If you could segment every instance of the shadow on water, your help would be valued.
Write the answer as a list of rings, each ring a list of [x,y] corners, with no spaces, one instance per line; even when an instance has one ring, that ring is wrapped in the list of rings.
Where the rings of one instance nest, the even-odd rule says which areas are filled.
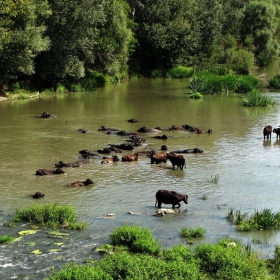
[[[276,231],[268,231],[241,233],[225,218],[229,208],[240,209],[245,212],[252,212],[256,209],[270,208],[279,212],[279,160],[276,155],[280,152],[280,142],[273,133],[271,140],[263,140],[262,130],[265,125],[270,124],[274,127],[278,127],[280,123],[279,105],[277,92],[270,95],[276,99],[275,107],[267,108],[245,108],[240,105],[240,98],[237,94],[206,96],[198,102],[190,99],[186,93],[185,80],[142,80],[126,82],[94,92],[78,93],[71,93],[54,97],[0,103],[1,116],[0,120],[1,130],[0,150],[1,154],[0,171],[1,176],[0,195],[1,210],[0,215],[1,235],[18,236],[17,232],[29,226],[5,227],[5,223],[11,220],[17,208],[33,204],[60,203],[70,204],[76,209],[79,218],[87,223],[88,229],[71,233],[63,241],[63,245],[58,248],[57,241],[49,236],[47,228],[31,236],[25,236],[18,242],[1,246],[0,255],[0,278],[42,279],[49,274],[51,268],[58,269],[60,265],[75,261],[83,263],[87,259],[94,259],[100,256],[92,249],[99,244],[110,241],[109,235],[112,230],[125,224],[142,226],[151,229],[164,248],[185,242],[180,236],[180,228],[202,227],[206,229],[205,237],[196,241],[192,246],[207,242],[216,242],[221,238],[228,236],[252,244],[252,248],[261,253],[264,257],[273,255],[274,245],[280,243],[280,234]],[[86,149],[94,152],[105,147],[110,143],[121,144],[125,139],[117,135],[98,131],[100,126],[113,127],[135,133],[142,125],[149,128],[160,126],[169,137],[164,141],[152,138],[164,133],[142,134],[146,140],[145,147],[136,147],[131,153],[147,149],[159,150],[163,144],[167,145],[169,151],[200,147],[204,152],[200,154],[184,154],[186,161],[186,169],[173,171],[171,163],[151,165],[149,157],[141,156],[137,162],[120,162],[104,165],[99,157],[91,158],[89,163],[79,168],[67,168],[65,174],[58,175],[36,176],[35,171],[41,168],[54,169],[54,164],[61,160],[68,162],[74,162],[80,159],[79,150]],[[179,214],[161,217],[154,217],[155,193],[160,189],[170,189],[189,194],[189,204],[182,203]],[[211,136],[207,133],[197,134],[186,131],[167,132],[168,127],[183,124],[195,125],[205,131],[211,128],[214,132]],[[68,183],[91,178],[95,182],[92,187],[68,188]],[[37,117],[44,111],[56,114],[58,118],[44,119]],[[46,197],[35,201],[30,195],[38,191],[44,193]],[[206,179],[219,174],[219,181],[215,184]],[[35,256],[29,252],[39,248],[43,255]],[[133,124],[126,121],[134,117],[138,122]],[[49,252],[49,248],[57,248],[62,250],[57,252]],[[87,129],[87,133],[76,132],[81,128]],[[108,213],[114,213],[113,217],[107,217]],[[36,246],[29,245],[34,241]],[[132,216],[129,212],[137,213]]]

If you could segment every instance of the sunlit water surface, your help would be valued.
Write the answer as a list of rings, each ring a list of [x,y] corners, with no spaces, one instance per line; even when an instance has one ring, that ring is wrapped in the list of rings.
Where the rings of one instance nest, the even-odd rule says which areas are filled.
[[[226,214],[230,208],[251,213],[265,208],[280,211],[279,196],[280,140],[273,134],[271,140],[263,140],[262,130],[265,125],[270,124],[274,127],[280,126],[280,95],[276,93],[264,93],[275,99],[275,106],[267,108],[247,108],[240,105],[241,97],[233,94],[225,95],[206,96],[201,100],[193,100],[189,98],[186,80],[158,80],[143,79],[121,83],[111,87],[88,93],[71,93],[48,98],[4,102],[0,103],[0,117],[1,134],[0,147],[1,157],[0,168],[1,182],[0,211],[1,235],[18,236],[19,230],[28,229],[27,225],[8,227],[3,225],[11,220],[18,208],[36,203],[41,205],[52,202],[71,204],[77,211],[78,218],[88,224],[87,230],[70,232],[70,235],[58,241],[50,237],[48,229],[43,229],[34,235],[24,236],[20,241],[0,247],[0,279],[42,279],[50,274],[52,268],[57,269],[66,263],[75,262],[81,263],[88,259],[95,259],[100,256],[93,251],[95,246],[110,241],[109,235],[111,231],[122,225],[138,225],[149,228],[165,249],[186,241],[179,236],[181,228],[203,227],[206,231],[205,237],[194,241],[193,246],[208,242],[213,243],[224,237],[229,236],[250,245],[264,258],[273,257],[274,246],[280,243],[279,231],[238,232],[233,224],[226,220]],[[151,166],[149,158],[141,156],[137,162],[120,162],[107,165],[101,164],[101,158],[92,158],[89,164],[79,168],[65,168],[66,173],[62,175],[36,176],[35,171],[41,168],[54,169],[54,164],[61,160],[72,163],[79,159],[79,150],[88,149],[93,152],[103,148],[110,144],[121,144],[127,137],[97,131],[100,126],[112,127],[129,132],[135,132],[142,126],[166,129],[170,126],[188,124],[200,127],[206,131],[210,128],[215,132],[211,135],[205,132],[200,135],[184,131],[141,134],[146,140],[146,145],[135,149],[133,153],[139,150],[150,149],[159,150],[162,145],[167,145],[169,150],[178,150],[198,147],[203,150],[203,154],[185,154],[187,166],[184,170],[173,170],[170,163]],[[158,189],[167,189],[189,194],[189,205],[182,204],[179,214],[160,217],[154,217],[155,194]],[[73,188],[66,186],[71,182],[91,178],[95,184],[89,187]],[[55,114],[58,118],[46,119],[38,118],[43,110]],[[45,198],[36,201],[30,196],[38,191],[45,193]],[[64,242],[60,252],[50,253],[50,249],[57,248],[56,242]],[[37,256],[29,253],[38,248],[44,254]],[[152,137],[167,134],[168,140],[160,140]],[[219,179],[217,184],[206,181],[217,175]],[[126,120],[136,118],[138,123],[130,123]],[[85,134],[78,132],[81,128],[88,130]],[[113,213],[115,217],[106,217]],[[123,151],[121,155],[131,152]],[[134,212],[133,216],[127,212]]]

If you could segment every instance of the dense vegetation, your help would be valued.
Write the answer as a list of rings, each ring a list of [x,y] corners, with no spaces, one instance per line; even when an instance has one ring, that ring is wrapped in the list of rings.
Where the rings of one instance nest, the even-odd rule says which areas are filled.
[[[0,6],[0,88],[2,92],[27,89],[41,92],[46,89],[53,91],[78,90],[92,90],[108,82],[112,83],[136,75],[156,75],[163,72],[168,75],[168,70],[180,66],[184,67],[211,68],[217,67],[226,68],[236,74],[248,74],[252,66],[267,66],[279,53],[280,27],[279,22],[280,0],[215,0],[211,1],[205,0],[82,0],[40,0],[2,0]]]
[[[279,248],[276,246],[274,259],[265,261],[260,259],[256,253],[252,252],[249,246],[244,246],[240,242],[232,240],[228,238],[222,239],[216,244],[207,244],[199,245],[193,249],[182,244],[173,246],[171,249],[162,249],[155,252],[155,241],[151,233],[148,229],[132,226],[124,226],[115,230],[111,235],[112,241],[114,245],[114,250],[108,251],[104,258],[91,264],[68,264],[59,271],[52,273],[48,280],[61,280],[106,279],[110,280],[115,279],[149,279],[153,280],[178,279],[206,280],[231,279],[252,279],[269,280],[279,279]],[[135,244],[146,240],[145,251],[136,249]]]

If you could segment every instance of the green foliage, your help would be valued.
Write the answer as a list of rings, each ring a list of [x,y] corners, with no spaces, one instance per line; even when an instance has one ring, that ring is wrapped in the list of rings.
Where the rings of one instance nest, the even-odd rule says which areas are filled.
[[[12,242],[16,239],[15,238],[11,236],[4,235],[0,237],[0,244],[3,244]]]
[[[50,203],[45,205],[36,205],[34,204],[28,207],[24,208],[18,209],[14,218],[14,221],[23,221],[23,220],[34,223],[48,226],[53,227],[61,226],[65,227],[69,229],[83,229],[87,226],[83,223],[77,222],[76,212],[70,205],[66,205],[54,204]]]
[[[214,245],[212,244],[208,244],[200,245],[196,247],[194,253],[196,257],[200,260],[201,270],[213,277],[213,279],[221,280],[226,279],[268,279],[268,272],[264,262],[258,259],[256,254],[252,254],[239,244],[229,239],[224,240],[220,240],[218,244]]]
[[[67,265],[60,271],[55,273],[47,279],[50,280],[87,280],[91,279],[98,280],[113,280],[113,278],[109,275],[104,272],[101,268],[87,265],[69,264]]]
[[[259,93],[258,91],[254,90],[253,90],[250,92],[243,98],[242,103],[244,106],[249,107],[262,107],[272,105],[276,104],[275,103],[270,97]]]
[[[279,229],[280,227],[280,212],[274,212],[270,209],[264,208],[266,209],[260,210],[262,211],[256,210],[255,210],[253,214],[249,215],[248,213],[241,213],[241,210],[235,211],[233,210],[235,209],[230,209],[227,215],[227,219],[229,219],[229,220],[237,225],[238,230],[243,231],[257,230],[274,229]]]
[[[193,92],[191,93],[190,93],[189,97],[193,99],[199,99],[203,98],[203,95],[201,93],[197,92]]]
[[[130,226],[126,225],[124,226],[119,228],[113,231],[110,235],[113,245],[123,245],[129,247],[131,251],[136,252],[154,254],[158,254],[160,250],[160,245],[159,245],[157,240],[154,239],[152,234],[150,230],[145,228],[142,228],[138,226]]]
[[[191,229],[182,228],[180,234],[181,237],[188,238],[192,237],[193,238],[203,237],[206,231],[206,230],[200,227],[196,228],[189,228]]]
[[[280,75],[276,75],[272,77],[268,80],[268,84],[270,88],[276,89],[280,89]]]
[[[193,68],[194,67],[177,66],[179,67],[174,67],[168,70],[167,69],[166,77],[174,78],[185,79],[183,78],[188,78],[192,76],[194,71]]]
[[[56,91],[56,93],[64,93],[68,91],[65,85],[58,83]]]
[[[199,92],[203,94],[210,94],[221,93],[230,91],[238,93],[246,93],[251,92],[254,88],[258,88],[261,84],[260,80],[252,76],[248,75],[244,76],[240,75],[230,75],[232,74],[224,75],[218,75],[208,71],[204,72],[202,71],[197,73],[189,79],[189,85],[190,89],[194,92]]]

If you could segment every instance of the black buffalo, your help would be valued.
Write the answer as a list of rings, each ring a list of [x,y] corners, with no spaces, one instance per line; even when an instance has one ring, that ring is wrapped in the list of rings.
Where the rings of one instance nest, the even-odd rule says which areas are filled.
[[[277,140],[279,136],[280,139],[280,127],[276,128],[274,128],[273,130],[273,134],[274,132],[276,134],[276,138]]]
[[[62,169],[58,168],[55,170],[40,169],[36,171],[36,175],[40,175],[41,176],[45,175],[58,174],[62,174],[65,172]]]
[[[40,192],[36,192],[36,193],[31,196],[36,199],[41,198],[45,196],[46,195]]]
[[[178,205],[177,209],[178,208],[181,206],[180,202],[182,201],[186,204],[188,204],[188,195],[184,194],[180,194],[174,191],[162,190],[158,190],[156,194],[156,200],[155,207],[161,208],[161,205],[162,203],[167,204],[172,204],[172,208],[175,208],[176,205]]]
[[[69,167],[79,167],[81,166],[79,162],[75,163],[64,163],[63,161],[60,161],[54,165],[58,168]]]
[[[43,118],[47,118],[58,117],[56,115],[46,112],[42,112],[41,116],[39,117]]]

